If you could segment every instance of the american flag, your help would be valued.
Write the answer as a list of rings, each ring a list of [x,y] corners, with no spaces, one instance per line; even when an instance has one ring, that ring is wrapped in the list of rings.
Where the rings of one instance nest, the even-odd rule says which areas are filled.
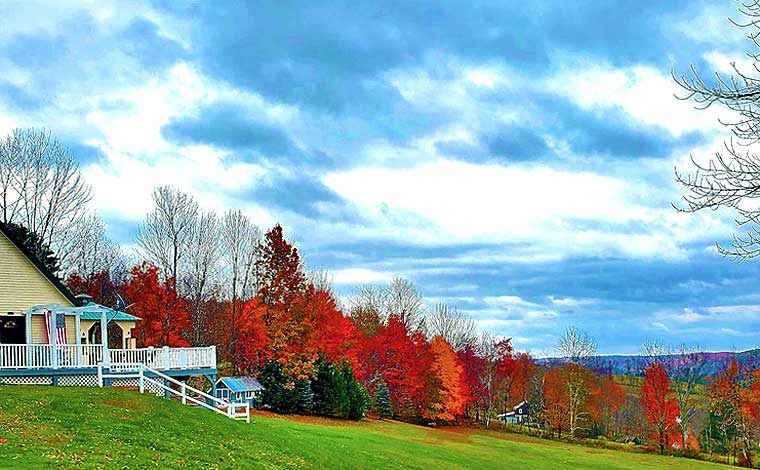
[[[55,332],[55,344],[63,345],[67,344],[65,314],[60,312],[55,314],[51,311],[47,311],[44,316],[45,320],[46,334],[48,344],[53,344],[50,337],[51,325]]]

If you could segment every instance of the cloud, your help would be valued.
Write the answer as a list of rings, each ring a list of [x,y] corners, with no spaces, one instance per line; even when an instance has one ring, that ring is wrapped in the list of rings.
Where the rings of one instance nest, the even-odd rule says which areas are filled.
[[[333,276],[333,282],[337,285],[349,284],[353,285],[372,284],[381,284],[386,283],[393,279],[394,275],[392,273],[380,272],[362,268],[348,268],[331,271],[331,275]]]

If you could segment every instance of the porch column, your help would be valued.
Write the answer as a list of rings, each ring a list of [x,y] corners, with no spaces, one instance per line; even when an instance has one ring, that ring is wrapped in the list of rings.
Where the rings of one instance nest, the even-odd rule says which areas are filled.
[[[32,364],[32,314],[30,309],[25,312],[25,331],[26,353],[26,366],[31,368]]]
[[[57,337],[56,333],[55,324],[56,319],[52,311],[47,311],[48,319],[48,336],[51,353],[51,364],[53,368],[58,368],[57,343]]]
[[[81,341],[81,312],[76,311],[75,320],[76,342],[76,354],[77,366],[82,367],[83,365],[83,353]]]
[[[103,350],[103,359],[102,361],[105,368],[110,368],[110,356],[108,347],[107,320],[107,313],[104,309],[101,313],[101,319],[100,323],[101,333],[102,346]]]

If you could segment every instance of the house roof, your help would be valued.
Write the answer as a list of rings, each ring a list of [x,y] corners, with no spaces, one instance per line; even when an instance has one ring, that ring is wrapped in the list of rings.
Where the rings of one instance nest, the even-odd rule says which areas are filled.
[[[236,393],[243,392],[264,390],[264,387],[260,384],[258,380],[252,377],[223,377],[218,380],[217,385],[221,383],[231,391]]]
[[[11,231],[4,223],[0,222],[0,232],[23,254],[53,285],[56,289],[74,305],[76,305],[76,301],[75,297],[69,289],[52,273],[46,267],[37,257],[26,248],[23,244]]]
[[[79,307],[63,307],[59,305],[46,305],[36,306],[31,309],[32,314],[41,314],[46,311],[51,310],[57,312],[61,312],[65,314],[74,315],[79,314],[81,320],[101,320],[103,312],[109,321],[139,321],[140,318],[125,312],[121,312],[102,305],[91,302],[86,305]]]

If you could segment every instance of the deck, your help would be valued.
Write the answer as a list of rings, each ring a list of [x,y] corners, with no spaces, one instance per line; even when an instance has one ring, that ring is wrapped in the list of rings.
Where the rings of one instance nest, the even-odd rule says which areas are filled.
[[[117,369],[137,364],[172,375],[201,375],[216,374],[216,347],[172,348],[108,349],[105,358],[103,345],[61,345],[39,344],[2,344],[0,348],[0,376],[57,375],[82,374],[96,374],[99,363],[106,369]]]

